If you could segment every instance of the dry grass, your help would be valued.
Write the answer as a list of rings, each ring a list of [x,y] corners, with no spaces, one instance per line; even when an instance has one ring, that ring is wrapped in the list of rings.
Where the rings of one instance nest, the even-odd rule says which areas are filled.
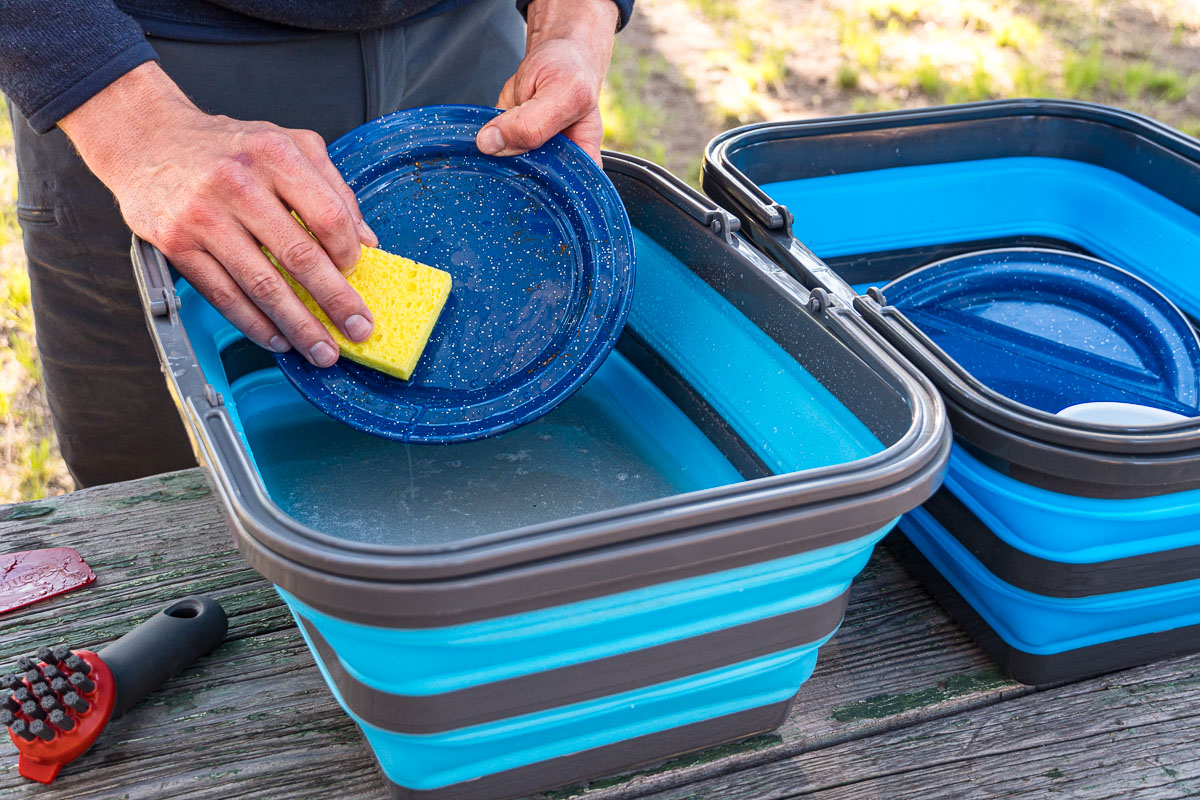
[[[608,147],[651,158],[694,182],[704,144],[721,129],[753,120],[817,116],[1013,96],[1059,96],[1095,100],[1146,113],[1194,135],[1200,132],[1200,70],[1200,3],[1196,0],[839,0],[639,0],[633,23],[619,38],[611,75],[602,97]],[[0,113],[0,470],[0,503],[67,491],[71,485],[56,451],[43,397],[15,208],[16,180],[6,113]]]

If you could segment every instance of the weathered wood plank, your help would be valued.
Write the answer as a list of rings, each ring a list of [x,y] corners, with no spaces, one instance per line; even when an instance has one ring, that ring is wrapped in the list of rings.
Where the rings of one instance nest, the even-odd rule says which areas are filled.
[[[290,617],[270,586],[244,564],[231,545],[227,528],[198,470],[84,491],[36,504],[0,508],[0,541],[5,551],[64,545],[77,548],[98,574],[93,585],[0,618],[0,666],[46,642],[96,647],[120,635],[175,598],[193,593],[208,593],[222,603],[230,617],[230,636],[218,649],[109,726],[95,748],[67,769],[49,789],[38,787],[39,797],[189,798],[345,796],[386,797],[372,759],[355,728],[326,689]],[[0,737],[0,797],[29,796],[30,784],[16,774],[14,750],[6,736]]]
[[[1193,656],[1035,693],[970,712],[927,721],[645,797],[657,800],[678,800],[704,798],[771,800],[806,798],[817,800],[920,797],[924,800],[1061,796],[1091,800],[1195,797],[1200,791],[1200,760],[1195,756],[1200,726],[1200,657]]]

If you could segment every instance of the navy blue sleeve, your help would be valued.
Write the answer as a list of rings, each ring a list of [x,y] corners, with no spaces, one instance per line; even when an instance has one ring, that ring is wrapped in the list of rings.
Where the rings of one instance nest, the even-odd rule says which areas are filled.
[[[40,134],[52,129],[58,121],[122,75],[142,63],[157,59],[157,55],[134,20],[117,9],[112,0],[0,0],[0,88]]]
[[[619,31],[625,27],[628,23],[633,11],[634,0],[613,0],[619,10],[620,17],[617,29]],[[531,0],[516,0],[516,5],[519,12],[524,16],[528,5],[533,1]]]

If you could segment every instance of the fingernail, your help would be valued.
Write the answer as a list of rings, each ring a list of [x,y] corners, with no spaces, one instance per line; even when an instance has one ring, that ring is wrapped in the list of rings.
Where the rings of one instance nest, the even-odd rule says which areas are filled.
[[[269,344],[272,350],[278,353],[287,352],[291,347],[290,343],[281,335],[275,335],[270,339]]]
[[[345,322],[345,330],[350,339],[357,341],[362,341],[368,338],[372,330],[372,325],[365,317],[359,314],[354,314],[347,318]]]
[[[483,153],[491,155],[497,154],[503,150],[505,146],[504,139],[502,134],[496,126],[486,126],[480,133],[477,138],[477,143],[479,148]]]
[[[358,226],[363,243],[370,247],[375,247],[379,245],[379,240],[377,236],[369,226],[365,220],[359,220]]]
[[[317,366],[324,367],[330,366],[337,360],[337,354],[333,347],[323,341],[318,341],[310,350],[312,360]]]

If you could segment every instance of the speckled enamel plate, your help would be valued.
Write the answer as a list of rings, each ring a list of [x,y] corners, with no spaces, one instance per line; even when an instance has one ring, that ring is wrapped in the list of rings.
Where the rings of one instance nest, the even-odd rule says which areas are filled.
[[[331,157],[357,195],[362,211],[386,250],[451,272],[454,288],[412,378],[405,382],[342,358],[333,368],[316,368],[293,351],[276,356],[282,371],[301,393],[325,413],[365,432],[412,442],[441,443],[471,440],[498,434],[544,415],[572,394],[598,367],[621,334],[633,296],[634,252],[630,222],[618,194],[598,165],[573,143],[559,134],[540,149],[518,157],[494,158],[478,152],[474,135],[498,110],[474,106],[436,106],[397,112],[357,128],[329,146]]]
[[[1081,403],[1121,403],[1142,405],[1191,417],[1200,409],[1200,342],[1184,314],[1153,287],[1131,273],[1096,258],[1068,252],[1028,248],[985,250],[946,259],[906,274],[883,288],[889,303],[900,310],[962,368],[991,389],[1011,399],[1052,414]]]

